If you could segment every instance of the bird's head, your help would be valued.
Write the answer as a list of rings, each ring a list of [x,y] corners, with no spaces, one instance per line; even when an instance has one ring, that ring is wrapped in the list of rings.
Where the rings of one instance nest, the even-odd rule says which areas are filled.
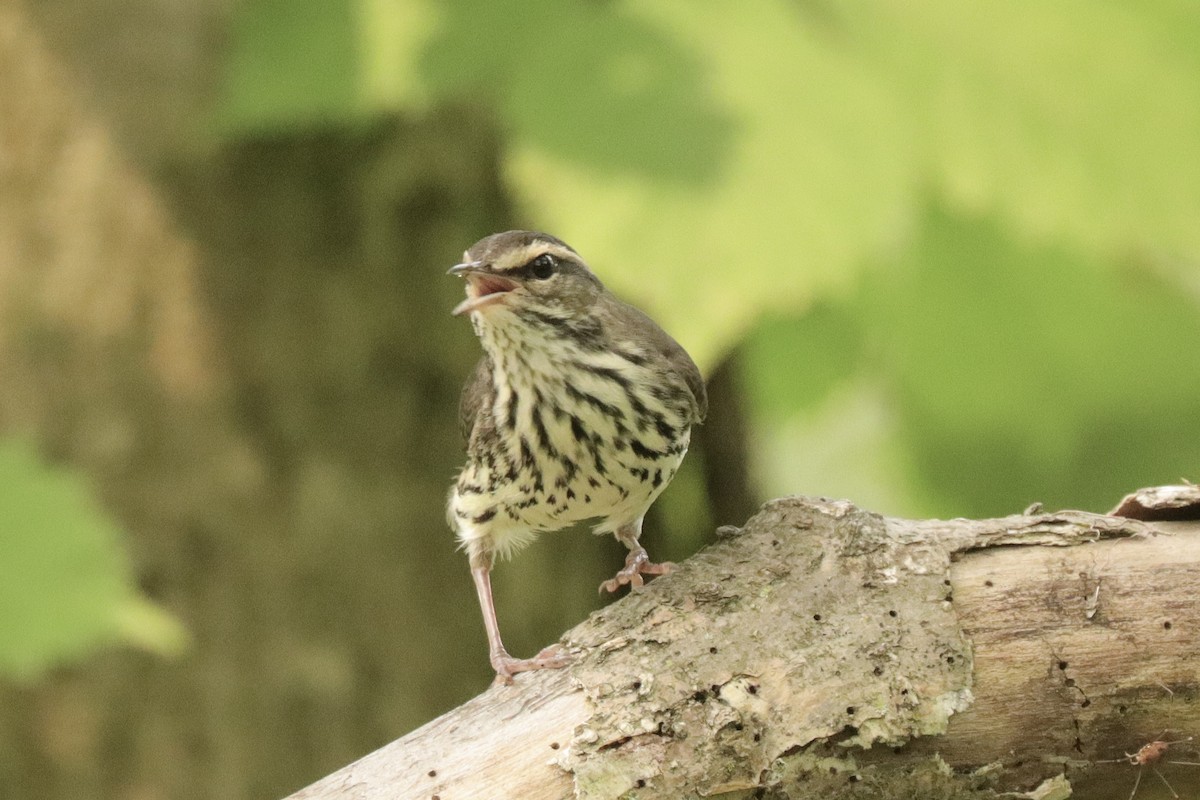
[[[467,282],[467,298],[452,311],[455,315],[473,313],[477,320],[488,323],[501,322],[506,311],[519,318],[522,312],[534,312],[560,319],[584,315],[605,288],[573,249],[560,240],[547,234],[527,231],[509,231],[488,236],[464,252],[464,262],[451,268],[448,274],[462,276]]]

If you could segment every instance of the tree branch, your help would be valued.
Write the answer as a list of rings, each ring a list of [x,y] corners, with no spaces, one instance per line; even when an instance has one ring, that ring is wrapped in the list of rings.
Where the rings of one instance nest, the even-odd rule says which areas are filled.
[[[327,798],[518,798],[536,800],[713,796],[828,797],[853,791],[855,797],[896,796],[899,782],[938,796],[986,797],[1043,786],[1033,797],[1064,797],[1062,777],[1086,782],[1090,763],[1119,758],[1167,732],[1197,728],[1200,598],[1193,589],[1200,566],[1200,525],[1193,521],[1155,522],[1069,511],[989,520],[915,521],[882,518],[845,502],[789,497],[769,503],[741,530],[723,528],[718,542],[648,587],[600,611],[563,637],[579,658],[569,670],[521,675],[292,796],[292,800]],[[1135,768],[1123,763],[1109,767],[1129,777],[1114,796],[1127,796]]]

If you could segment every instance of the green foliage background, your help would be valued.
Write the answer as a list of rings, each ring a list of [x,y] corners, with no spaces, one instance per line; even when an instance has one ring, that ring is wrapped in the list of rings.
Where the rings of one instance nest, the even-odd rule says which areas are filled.
[[[1200,476],[1200,18],[1191,4],[1169,0],[994,0],[968,4],[939,0],[581,2],[458,0],[245,0],[222,32],[224,73],[207,134],[233,150],[238,199],[261,216],[264,238],[241,241],[248,270],[267,253],[358,253],[344,242],[269,242],[307,213],[317,240],[326,196],[291,207],[288,196],[319,182],[383,207],[389,188],[369,182],[368,145],[332,152],[330,131],[377,131],[390,122],[479,126],[483,152],[497,129],[501,182],[517,208],[477,187],[489,206],[570,241],[613,289],[647,309],[693,353],[707,373],[730,367],[748,407],[753,479],[760,497],[796,493],[838,495],[887,514],[958,516],[1013,514],[1034,501],[1104,511],[1128,489]],[[392,464],[394,444],[441,446],[437,423],[424,441],[399,424],[381,434],[375,420],[446,406],[452,389],[397,337],[377,362],[376,342],[343,321],[360,319],[378,335],[439,336],[441,329],[418,314],[394,327],[392,303],[372,286],[422,287],[422,306],[454,301],[378,263],[339,284],[308,262],[308,272],[257,275],[220,285],[235,321],[224,334],[262,340],[236,366],[255,378],[229,432],[273,480],[255,542],[245,541],[238,508],[185,512],[179,551],[214,574],[175,583],[175,603],[207,593],[237,644],[214,643],[214,695],[244,707],[223,660],[293,666],[303,687],[279,700],[267,679],[252,697],[259,720],[312,703],[313,742],[324,742],[325,712],[363,701],[378,715],[338,740],[348,750],[382,730],[393,736],[405,692],[460,694],[433,654],[411,654],[426,683],[415,688],[391,681],[389,650],[354,649],[370,635],[389,642],[425,624],[435,640],[479,635],[456,616],[449,637],[412,597],[353,597],[335,609],[344,578],[310,575],[307,555],[353,572],[363,551],[372,557],[361,586],[422,581],[444,585],[437,522],[445,484],[441,452]],[[0,449],[0,672],[26,682],[105,643],[131,643],[158,653],[186,653],[181,626],[140,594],[117,527],[90,496],[85,481],[9,442]],[[262,580],[258,623],[271,627],[270,611],[314,608],[323,628],[284,630],[263,654],[257,630],[234,638],[244,576]],[[341,333],[295,361],[287,321],[235,305],[260,290],[316,310],[313,331]],[[464,220],[479,212],[449,182],[435,145],[385,157]],[[498,601],[548,629],[586,612],[591,595],[551,606],[499,575]],[[704,524],[704,489],[694,457],[659,506],[679,531]],[[522,557],[564,584],[581,584],[590,542],[560,542]],[[406,564],[378,529],[415,521]],[[179,218],[221,216],[181,191]],[[532,625],[515,635],[514,651],[533,648],[546,637]],[[226,230],[215,225],[197,247],[224,253]],[[487,229],[437,244],[451,259]],[[358,219],[329,227],[348,241],[371,227]],[[468,603],[470,589],[456,561],[455,603]],[[367,409],[338,429],[328,418],[357,405]],[[427,241],[379,248],[427,254]],[[279,174],[303,178],[253,193]],[[179,451],[205,448],[181,435]]]

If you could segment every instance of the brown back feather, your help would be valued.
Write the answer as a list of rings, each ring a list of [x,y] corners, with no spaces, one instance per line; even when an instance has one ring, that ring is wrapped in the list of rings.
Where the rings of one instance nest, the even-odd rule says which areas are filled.
[[[601,319],[610,338],[617,343],[630,342],[648,350],[652,355],[661,359],[661,366],[684,381],[691,393],[694,403],[695,422],[702,422],[707,413],[707,396],[703,378],[697,366],[683,347],[646,314],[637,308],[618,299],[609,292],[605,292],[597,300],[595,312]]]

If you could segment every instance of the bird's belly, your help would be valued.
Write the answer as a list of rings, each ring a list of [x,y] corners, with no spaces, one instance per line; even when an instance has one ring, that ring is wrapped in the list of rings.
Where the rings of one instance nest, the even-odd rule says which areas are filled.
[[[512,458],[499,457],[469,464],[460,478],[450,507],[460,526],[485,527],[494,532],[510,527],[532,532],[552,531],[590,520],[599,520],[595,530],[600,533],[614,531],[618,526],[639,519],[672,479],[685,455],[689,437],[687,429],[669,439],[648,432],[617,443],[616,439],[577,439],[570,430],[558,430],[554,424],[547,424],[545,440],[550,447],[536,446],[538,435],[517,434],[511,444]],[[522,437],[525,441],[524,450],[533,458],[522,458]]]
[[[597,520],[596,532],[608,532],[639,519],[672,479],[687,450],[693,411],[682,390],[671,391],[653,370],[613,356],[569,351],[552,360],[542,348],[508,348],[524,356],[509,364],[499,355],[489,426],[472,439],[469,462],[460,475],[450,505],[451,521],[464,543],[483,539],[502,554],[520,547],[538,532],[561,529],[588,520]]]
[[[555,474],[553,464],[547,472],[552,488],[531,496],[537,501],[518,509],[519,521],[536,530],[553,530],[589,520],[599,520],[597,532],[609,532],[621,525],[641,517],[674,476],[683,457],[681,452],[656,460],[610,458],[603,473],[593,470],[582,470],[569,480],[562,471]],[[525,495],[515,505],[520,506],[531,497]]]

